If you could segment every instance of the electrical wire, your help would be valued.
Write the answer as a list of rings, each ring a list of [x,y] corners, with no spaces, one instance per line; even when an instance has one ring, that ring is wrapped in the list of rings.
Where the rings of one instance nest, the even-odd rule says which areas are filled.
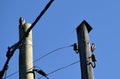
[[[67,46],[61,47],[51,51],[40,57],[33,61],[33,63],[34,63],[47,56],[53,53],[62,49],[69,48],[67,47],[72,47],[74,45],[71,45]],[[18,73],[20,71],[17,71],[7,76],[6,78],[8,78]],[[29,69],[35,68],[33,67]],[[4,79],[5,79],[5,78],[4,77]]]
[[[54,73],[58,71],[69,67],[73,65],[78,63],[79,62],[81,61],[79,60],[77,61],[76,61],[70,64],[57,69],[47,74],[49,75]]]
[[[7,77],[2,79],[6,79],[18,73],[20,71],[17,71],[7,76],[5,76]],[[29,70],[35,68],[33,67],[31,68],[27,69]]]
[[[6,79],[18,73],[20,71],[17,71],[7,76],[5,76],[7,77],[2,79]]]
[[[80,62],[80,60],[79,60],[77,61],[76,61],[70,64],[59,68],[48,73],[47,75],[50,75],[57,72],[58,71],[62,70],[67,68]],[[40,79],[44,76],[42,76],[37,79]]]
[[[72,47],[74,45],[68,45],[70,46],[66,46],[58,48],[50,52],[49,52],[44,55],[33,61],[34,63],[47,56],[53,53],[62,49],[69,48],[67,47]]]

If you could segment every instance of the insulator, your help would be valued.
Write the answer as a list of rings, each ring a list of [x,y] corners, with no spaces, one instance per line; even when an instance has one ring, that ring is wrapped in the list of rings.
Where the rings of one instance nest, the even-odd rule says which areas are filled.
[[[78,52],[78,47],[77,43],[74,43],[73,48],[73,49],[77,54]]]
[[[93,53],[91,57],[92,58],[92,62],[96,62],[97,60],[96,61],[96,57]]]

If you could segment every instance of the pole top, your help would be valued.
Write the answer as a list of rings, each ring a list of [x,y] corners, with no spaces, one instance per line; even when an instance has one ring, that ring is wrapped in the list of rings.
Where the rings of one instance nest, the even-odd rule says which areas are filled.
[[[88,23],[87,21],[83,20],[81,24],[76,28],[77,32],[79,32],[85,24],[86,28],[87,27],[88,32],[89,32],[93,29],[92,28]]]

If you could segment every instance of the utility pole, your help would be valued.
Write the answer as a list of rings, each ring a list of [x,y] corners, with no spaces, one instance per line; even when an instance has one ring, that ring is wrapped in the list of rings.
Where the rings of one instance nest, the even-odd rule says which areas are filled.
[[[34,79],[33,64],[33,55],[32,40],[32,32],[31,30],[27,36],[26,36],[24,41],[22,43],[19,48],[20,53],[19,54],[19,79]],[[21,40],[23,36],[24,36],[28,29],[29,27],[30,29],[31,24],[29,23],[25,23],[23,18],[20,18],[21,22],[20,20],[19,31],[19,40]]]
[[[89,38],[88,34],[92,29],[92,27],[84,20],[76,29],[77,33],[78,43],[78,50],[80,58],[81,73],[81,77],[83,77],[80,79],[94,79],[93,72],[92,62],[91,55],[91,50]]]
[[[35,79],[35,74],[33,70],[33,56],[32,41],[32,30],[31,32],[32,29],[40,19],[50,6],[54,0],[50,0],[49,2],[42,11],[32,24],[28,23],[25,23],[24,19],[22,18],[21,17],[19,23],[20,21],[19,29],[19,39],[20,37],[18,44],[20,43],[21,44],[19,48],[20,49],[19,60],[19,79]]]
[[[19,30],[19,36],[20,38],[18,42],[13,45],[8,47],[8,50],[6,54],[7,59],[2,70],[0,70],[0,79],[2,79],[4,75],[8,68],[8,65],[10,60],[14,54],[15,51],[17,51],[15,50],[19,48],[20,49],[19,60],[19,66],[20,64],[19,69],[19,79],[33,79],[33,71],[31,71],[33,66],[32,60],[33,62],[32,55],[32,32],[31,31],[32,29],[40,19],[50,6],[54,0],[50,0],[49,2],[41,12],[32,24],[26,23],[25,23],[23,19],[20,20],[19,23],[20,21]],[[35,73],[34,75],[34,79],[35,79]],[[30,31],[31,33],[29,33]],[[31,57],[28,57],[29,56]],[[26,72],[28,73],[25,73]]]

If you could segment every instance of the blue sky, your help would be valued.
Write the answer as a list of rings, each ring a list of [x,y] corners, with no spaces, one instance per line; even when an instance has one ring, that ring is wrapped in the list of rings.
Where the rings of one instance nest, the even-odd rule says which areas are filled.
[[[119,28],[120,14],[120,1],[118,0],[98,0],[100,1],[94,0],[54,0],[54,2],[47,11],[41,19],[33,29],[33,48],[34,60],[55,49],[61,47],[67,46],[72,44],[77,41],[76,29],[79,24],[84,20],[86,20],[93,28],[93,29],[89,34],[90,41],[95,43],[96,45],[96,49],[94,53],[96,54],[97,60],[97,66],[94,70],[94,75],[95,79],[119,79],[119,73],[120,69],[119,56],[120,55],[119,50],[120,52],[119,44],[120,36],[119,38],[120,30],[119,32],[120,26]],[[6,55],[7,47],[12,45],[17,42],[19,38],[18,29],[19,22],[18,21],[21,16],[25,18],[26,22],[32,23],[47,3],[50,0],[1,0],[0,3],[0,28],[1,26],[0,33],[1,36],[0,41],[0,60],[1,64],[0,65],[0,69],[2,69],[4,64],[6,60]],[[72,47],[68,48],[57,51],[54,53],[34,63],[34,65],[44,70],[48,73],[56,69],[69,64],[78,60],[79,60],[79,55],[75,53],[72,49]],[[79,63],[78,63],[74,65],[63,70],[62,70],[50,75],[49,76],[50,79],[81,79],[80,71],[80,67]],[[7,75],[8,75],[17,71],[18,71],[18,61],[19,51],[17,50],[11,60],[10,59],[9,67]],[[17,79],[19,78],[18,73],[10,77],[7,78],[9,79]],[[40,77],[37,73],[36,78]]]

